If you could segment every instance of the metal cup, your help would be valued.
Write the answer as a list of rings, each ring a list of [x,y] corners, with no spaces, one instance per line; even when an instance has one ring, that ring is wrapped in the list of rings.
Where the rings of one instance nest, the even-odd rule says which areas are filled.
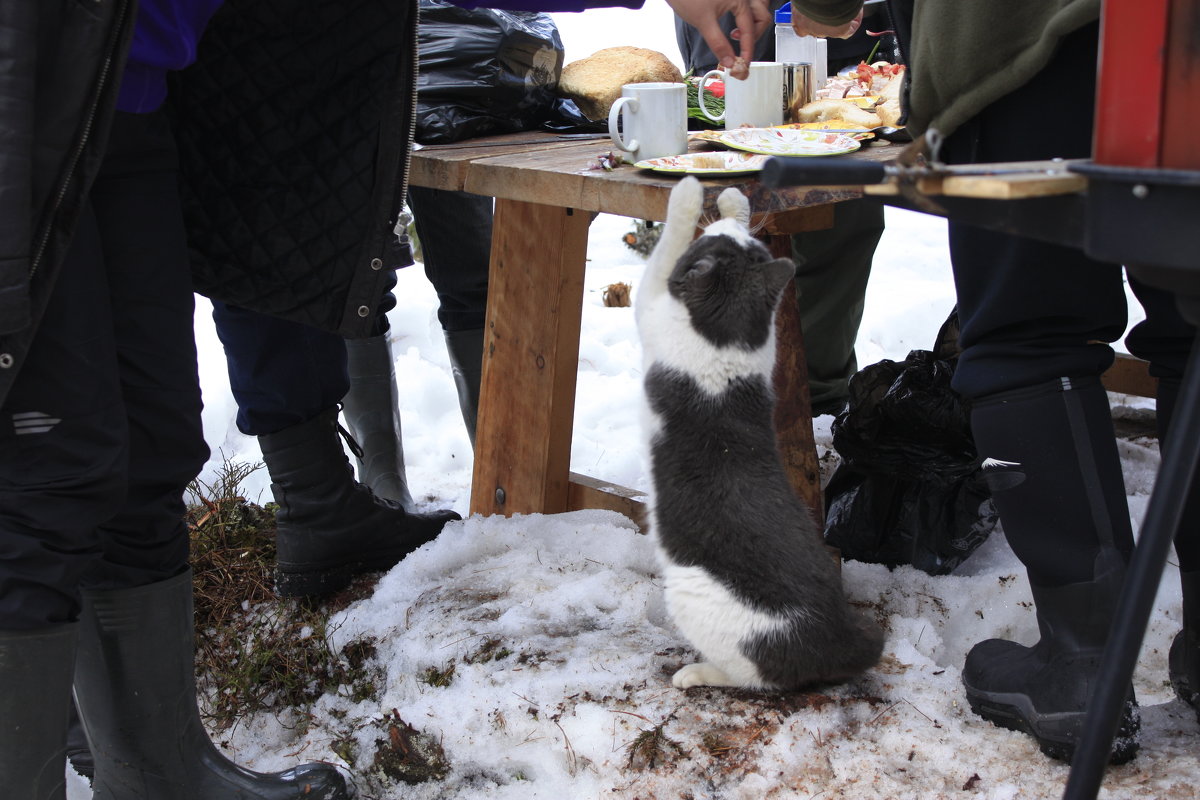
[[[795,123],[800,121],[798,112],[805,105],[813,100],[815,96],[814,71],[812,63],[802,62],[783,62],[783,117],[785,123]]]

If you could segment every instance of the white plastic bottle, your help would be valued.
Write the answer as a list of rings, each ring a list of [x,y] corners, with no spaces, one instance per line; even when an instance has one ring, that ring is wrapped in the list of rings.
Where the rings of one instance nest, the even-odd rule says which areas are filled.
[[[817,89],[823,88],[828,77],[827,56],[827,41],[823,38],[807,36],[802,37],[797,35],[791,24],[791,4],[787,3],[775,12],[775,60],[779,62],[792,63],[809,63],[813,65],[814,82]]]

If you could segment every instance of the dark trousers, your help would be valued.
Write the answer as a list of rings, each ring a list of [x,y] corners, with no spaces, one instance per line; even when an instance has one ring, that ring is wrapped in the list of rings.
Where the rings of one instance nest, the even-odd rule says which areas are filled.
[[[128,588],[176,576],[187,567],[188,544],[182,493],[209,456],[201,425],[201,405],[193,327],[194,304],[177,185],[176,157],[169,128],[161,115],[116,114],[106,155],[25,364],[0,414],[0,629],[30,629],[74,620],[78,617],[80,588]]]
[[[226,354],[231,389],[238,406],[237,425],[242,433],[255,436],[274,433],[310,419],[341,401],[349,389],[345,341],[340,335],[214,301],[214,323]],[[439,296],[438,319],[445,330],[453,331],[483,328],[485,318],[492,221],[492,198],[465,193],[410,187],[409,197],[423,253],[425,272]],[[387,332],[386,318],[381,312],[378,333]]]
[[[1099,375],[1113,363],[1111,343],[1121,336],[1128,320],[1121,265],[1096,262],[1078,249],[1053,245],[950,221],[950,249],[959,304],[961,355],[954,379],[954,388],[966,397],[978,397],[1050,381],[1063,376]],[[1066,38],[1056,59],[1034,81],[995,103],[949,138],[946,155],[952,163],[1017,161],[1091,156],[1093,92],[1088,89],[1095,81],[1097,26],[1093,24]],[[1137,326],[1127,342],[1132,353],[1151,362],[1158,376],[1181,376],[1194,330],[1181,318],[1169,293],[1129,280],[1147,312],[1147,320]],[[1028,119],[1038,119],[1036,134],[1029,131]]]
[[[952,383],[966,398],[988,402],[999,396],[1067,378],[1078,384],[1095,380],[1114,360],[1111,344],[1121,336],[1128,320],[1121,265],[1097,262],[1080,251],[950,221],[950,253],[958,295],[962,353]],[[1065,39],[1053,62],[1036,79],[988,108],[947,141],[947,160],[953,163],[1016,161],[1090,156],[1098,25],[1090,25]],[[1131,352],[1151,363],[1151,372],[1160,378],[1159,419],[1167,417],[1170,398],[1163,398],[1162,388],[1177,387],[1196,331],[1182,318],[1170,294],[1129,279],[1148,316],[1126,339]],[[1095,547],[1094,534],[1087,526],[1063,527],[1054,534],[1060,541],[1047,543],[1035,529],[1023,530],[1001,514],[1006,533],[1018,552],[1046,553],[1051,546],[1083,552]],[[1200,569],[1200,544],[1193,535],[1200,504],[1195,486],[1177,548],[1184,569]],[[1093,435],[1106,437],[1105,458],[1098,471],[1120,478],[1120,463],[1106,425],[1095,424]],[[1059,452],[1057,465],[1046,470],[1051,476],[1080,469]],[[1030,119],[1038,120],[1036,132],[1029,129]]]

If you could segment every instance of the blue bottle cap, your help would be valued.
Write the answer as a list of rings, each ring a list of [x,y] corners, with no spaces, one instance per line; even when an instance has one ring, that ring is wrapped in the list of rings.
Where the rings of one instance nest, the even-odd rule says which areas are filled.
[[[792,20],[792,10],[790,2],[788,2],[775,11],[775,24],[790,24]]]

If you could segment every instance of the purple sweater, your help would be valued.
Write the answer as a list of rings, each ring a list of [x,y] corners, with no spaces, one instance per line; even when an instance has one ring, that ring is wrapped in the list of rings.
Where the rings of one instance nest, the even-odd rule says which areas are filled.
[[[160,107],[166,96],[166,76],[168,71],[183,69],[195,61],[198,41],[206,25],[224,0],[141,0],[138,5],[136,25],[128,61],[123,76],[117,104],[118,110],[135,113],[148,113]],[[487,7],[510,10],[525,10],[542,12],[579,11],[597,7],[617,7],[640,8],[644,0],[450,0],[463,8]]]

